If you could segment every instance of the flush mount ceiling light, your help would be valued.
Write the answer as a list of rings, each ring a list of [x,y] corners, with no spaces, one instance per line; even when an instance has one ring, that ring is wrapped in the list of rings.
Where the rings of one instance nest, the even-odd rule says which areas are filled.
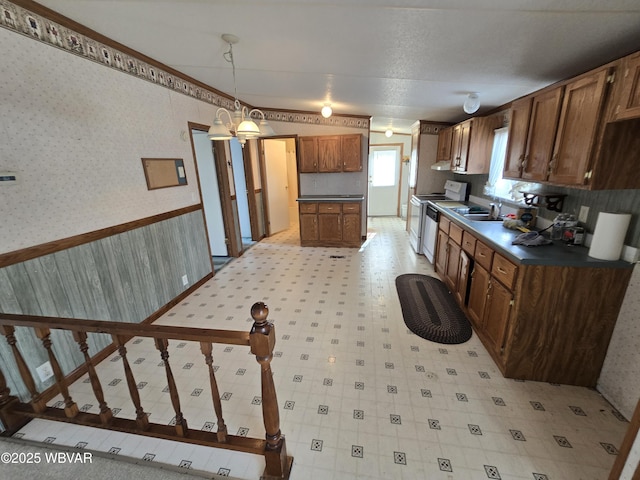
[[[385,131],[385,135],[388,139],[389,138],[393,135],[393,130],[390,128]]]
[[[469,93],[463,104],[463,110],[468,114],[474,113],[479,109],[480,105],[479,95],[474,92]]]
[[[275,135],[274,132],[266,120],[264,113],[258,109],[249,110],[246,106],[241,106],[237,96],[235,65],[232,48],[240,40],[235,35],[229,34],[223,34],[222,39],[229,45],[229,50],[223,54],[224,59],[232,65],[234,89],[234,110],[233,114],[225,108],[220,107],[216,112],[214,121],[208,132],[208,138],[215,141],[226,140],[236,137],[243,148],[247,139]],[[261,117],[259,127],[250,116],[254,114]],[[227,123],[223,123],[222,117],[226,114],[228,121]]]
[[[330,104],[328,103],[327,103],[322,107],[321,111],[321,115],[325,118],[327,118],[331,117],[332,113],[332,108]]]

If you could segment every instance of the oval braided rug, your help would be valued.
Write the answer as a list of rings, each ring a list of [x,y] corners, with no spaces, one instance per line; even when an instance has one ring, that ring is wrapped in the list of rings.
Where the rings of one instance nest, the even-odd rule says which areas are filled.
[[[408,328],[417,335],[431,341],[444,344],[457,344],[467,342],[472,337],[472,329],[468,320],[443,282],[436,278],[430,276],[417,274],[405,274],[396,277],[396,286],[401,305],[404,321]]]

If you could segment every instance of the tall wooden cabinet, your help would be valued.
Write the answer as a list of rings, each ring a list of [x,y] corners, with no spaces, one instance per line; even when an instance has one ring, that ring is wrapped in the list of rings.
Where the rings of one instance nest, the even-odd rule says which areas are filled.
[[[452,162],[451,169],[455,172],[465,172],[467,168],[467,162],[469,153],[469,149],[472,130],[473,119],[470,119],[454,126],[452,134]]]

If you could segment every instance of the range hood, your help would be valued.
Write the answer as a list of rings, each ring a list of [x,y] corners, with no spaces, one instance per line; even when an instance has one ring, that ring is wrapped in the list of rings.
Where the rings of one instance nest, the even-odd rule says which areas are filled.
[[[451,163],[448,161],[440,161],[431,165],[431,169],[438,170],[442,171],[451,169]]]

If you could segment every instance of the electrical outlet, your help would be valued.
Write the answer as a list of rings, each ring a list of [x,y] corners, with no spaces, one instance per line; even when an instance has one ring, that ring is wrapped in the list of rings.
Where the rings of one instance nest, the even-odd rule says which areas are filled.
[[[580,209],[578,220],[579,222],[586,223],[588,218],[589,208],[588,206],[581,206]]]
[[[183,286],[187,286],[189,282],[188,283],[188,278],[186,274],[182,276],[182,280]]]
[[[51,365],[49,361],[48,361],[37,367],[36,366],[36,370],[39,376],[41,381],[44,382],[48,379],[52,377],[53,377],[54,374]]]

